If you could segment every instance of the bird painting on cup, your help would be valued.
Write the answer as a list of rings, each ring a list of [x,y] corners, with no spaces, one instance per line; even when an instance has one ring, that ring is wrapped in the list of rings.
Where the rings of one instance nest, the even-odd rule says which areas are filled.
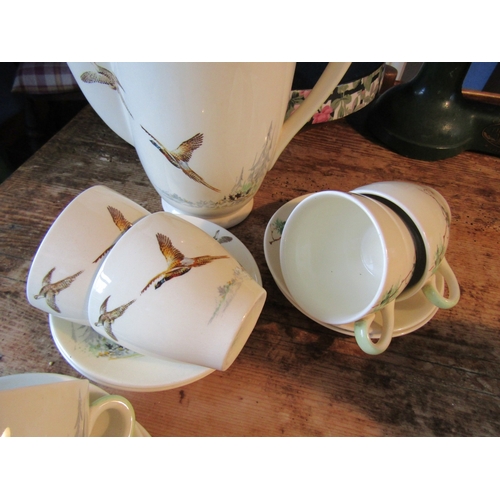
[[[80,271],[55,283],[52,283],[52,275],[56,268],[54,267],[45,276],[42,281],[42,286],[38,294],[34,295],[35,299],[45,298],[47,305],[56,312],[61,313],[60,309],[56,303],[56,297],[59,293],[68,288],[83,271]]]
[[[189,272],[194,268],[209,264],[214,260],[228,258],[228,255],[213,256],[207,255],[195,257],[187,257],[179,250],[174,246],[169,238],[160,233],[156,235],[160,250],[167,261],[167,268],[150,280],[140,293],[142,294],[155,282],[154,288],[158,289],[166,282],[174,278],[179,277]]]
[[[150,141],[166,158],[173,166],[181,170],[185,174],[193,180],[216,192],[220,192],[220,190],[206,182],[203,178],[191,169],[188,164],[194,150],[198,149],[202,145],[203,139],[203,134],[198,133],[189,139],[181,143],[176,149],[171,151],[166,148],[149,132],[142,126],[140,127],[151,137]]]
[[[135,299],[114,309],[110,311],[107,311],[107,306],[110,296],[108,296],[101,305],[100,310],[100,314],[98,320],[95,324],[95,326],[103,326],[105,331],[113,340],[118,341],[112,331],[112,325],[116,319],[122,316],[131,304],[135,302]]]
[[[109,86],[113,90],[117,92],[121,100],[131,117],[133,118],[133,116],[129,109],[121,92],[122,90],[124,93],[124,90],[118,79],[114,73],[107,69],[101,66],[96,63],[93,63],[96,69],[95,71],[87,71],[81,74],[80,78],[83,82],[91,84],[96,83],[103,84]]]
[[[109,205],[107,208],[111,216],[113,221],[116,226],[120,231],[122,233],[126,232],[133,224],[125,218],[121,211]],[[114,247],[114,243],[105,250],[105,251],[94,260],[93,263],[97,262],[102,258]]]

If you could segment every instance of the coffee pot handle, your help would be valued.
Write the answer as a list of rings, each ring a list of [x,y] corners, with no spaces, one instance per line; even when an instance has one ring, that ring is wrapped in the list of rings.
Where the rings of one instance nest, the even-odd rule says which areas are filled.
[[[345,74],[351,64],[350,62],[330,62],[325,69],[314,87],[303,103],[297,109],[283,124],[273,159],[270,165],[273,166],[284,149],[291,140],[322,105],[333,92]]]

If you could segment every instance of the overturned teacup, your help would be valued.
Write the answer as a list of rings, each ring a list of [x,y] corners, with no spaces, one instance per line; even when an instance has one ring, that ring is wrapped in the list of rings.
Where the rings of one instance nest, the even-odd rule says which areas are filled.
[[[280,263],[286,285],[296,304],[311,317],[321,322],[336,325],[354,322],[354,333],[359,346],[368,354],[378,354],[385,351],[392,339],[394,319],[394,300],[402,293],[412,277],[415,264],[415,250],[412,238],[405,224],[394,212],[379,202],[362,196],[333,191],[314,193],[300,202],[291,213],[283,230],[280,249]],[[383,330],[380,340],[375,344],[369,336],[370,325],[377,311],[382,312]]]
[[[26,290],[28,300],[31,305],[45,312],[78,324],[88,324],[87,313],[88,292],[97,270],[106,255],[120,236],[128,230],[134,222],[148,214],[147,210],[124,196],[104,186],[99,185],[87,189],[70,202],[54,222],[40,244],[32,263],[28,276]]]
[[[165,359],[171,359],[221,370],[227,369],[239,354],[257,322],[266,298],[266,291],[257,284],[219,242],[191,223],[170,213],[160,212],[143,218],[124,234],[109,253],[96,276],[89,296],[88,317],[92,327],[101,334],[138,353]]]

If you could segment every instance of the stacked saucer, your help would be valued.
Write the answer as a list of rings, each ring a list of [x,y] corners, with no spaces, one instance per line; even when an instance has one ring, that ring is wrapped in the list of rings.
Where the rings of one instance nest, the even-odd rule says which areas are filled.
[[[448,266],[444,258],[444,252],[448,243],[447,239],[442,249],[441,259],[445,264],[441,267],[447,270],[443,272],[436,272],[437,267],[426,276],[425,265],[420,265],[419,269],[414,268],[414,275],[413,283],[419,281],[418,287],[401,295],[400,299],[394,302],[394,326],[392,336],[395,337],[411,333],[429,322],[439,309],[451,307],[459,300],[459,290],[453,273],[447,274]],[[354,336],[355,332],[354,322],[342,324],[336,324],[320,319],[297,301],[288,286],[283,273],[280,254],[282,250],[282,236],[287,220],[297,206],[312,195],[308,194],[290,201],[281,207],[270,220],[266,228],[264,236],[264,252],[267,264],[278,287],[288,300],[305,315],[325,327],[342,334]],[[369,334],[370,338],[379,339],[383,330],[383,324],[381,311],[377,310],[371,323]],[[407,187],[415,191],[415,186],[408,183],[380,183],[380,188],[399,189]],[[446,299],[442,296],[445,289],[445,279],[447,284],[451,285],[453,297]],[[376,190],[379,186],[375,183],[373,189],[365,188],[369,192]],[[449,220],[449,208],[443,220]],[[420,248],[418,258],[422,260],[422,248]],[[436,298],[432,298],[431,294],[428,289],[432,289]],[[436,197],[434,190],[426,191]],[[440,203],[445,206],[445,201]],[[377,351],[370,354],[378,354]],[[425,255],[423,259],[425,264]]]
[[[266,296],[256,262],[242,242],[227,230],[211,222],[188,215],[152,214],[131,200],[104,186],[95,186],[78,195],[54,221],[39,247],[29,272],[26,290],[28,303],[49,314],[50,329],[56,346],[69,364],[88,379],[114,389],[145,392],[170,389],[188,384],[207,376],[217,369],[224,370],[234,361],[257,321]]]
[[[69,364],[81,374],[97,383],[116,389],[138,392],[152,392],[168,390],[187,385],[210,375],[214,370],[206,367],[172,360],[165,360],[139,354],[103,337],[89,326],[78,324],[50,315],[49,324],[53,339],[59,351]],[[262,284],[260,272],[254,258],[244,244],[229,231],[211,222],[191,216],[183,215],[181,217],[191,222],[211,236],[219,240],[258,284]]]

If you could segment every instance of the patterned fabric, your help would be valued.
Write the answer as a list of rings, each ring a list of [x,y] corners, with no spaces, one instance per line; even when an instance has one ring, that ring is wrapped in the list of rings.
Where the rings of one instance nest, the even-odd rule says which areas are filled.
[[[358,80],[338,85],[322,106],[317,111],[308,123],[313,124],[321,123],[338,119],[346,116],[361,109],[371,102],[377,95],[380,89],[383,80],[385,65],[383,65],[371,74]],[[287,118],[295,111],[306,98],[312,90],[293,90],[290,97],[286,117]]]
[[[26,93],[31,94],[48,94],[73,92],[80,90],[66,62],[24,62],[19,65],[13,85],[12,92]]]

